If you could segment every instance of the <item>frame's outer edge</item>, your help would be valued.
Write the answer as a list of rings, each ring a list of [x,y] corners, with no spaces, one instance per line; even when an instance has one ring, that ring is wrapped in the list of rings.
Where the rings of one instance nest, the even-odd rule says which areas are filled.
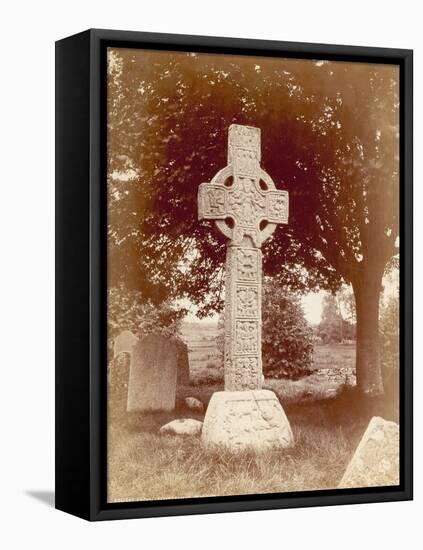
[[[149,32],[127,31],[120,31],[104,29],[91,29],[93,41],[106,41],[118,46],[131,47],[131,43],[136,47],[143,47],[155,49],[179,50],[212,51],[216,53],[237,53],[245,55],[271,55],[317,59],[345,60],[348,55],[349,61],[376,62],[401,62],[412,50],[393,48],[317,43],[294,42],[245,38],[222,37],[198,35],[189,35]]]
[[[400,259],[400,304],[401,323],[400,328],[400,347],[402,363],[401,390],[401,426],[403,430],[400,434],[403,463],[401,467],[402,481],[407,499],[413,499],[413,51],[409,50],[404,53],[401,67],[402,75],[401,85],[402,101],[400,164],[401,182],[402,186],[401,190],[402,208],[400,212],[400,244],[401,248]]]
[[[96,520],[104,502],[107,500],[107,489],[101,480],[107,476],[105,467],[107,452],[106,440],[107,394],[107,383],[104,369],[107,361],[107,305],[105,298],[107,294],[107,244],[106,240],[107,214],[107,185],[106,181],[107,163],[107,128],[106,124],[107,90],[107,74],[102,73],[107,61],[101,55],[106,55],[106,51],[101,49],[100,41],[96,39],[95,31],[91,30],[90,35],[90,151],[90,400],[90,469],[91,473],[90,484],[90,520]]]
[[[55,460],[56,508],[84,518],[89,519],[90,475],[89,459],[90,431],[89,405],[90,401],[89,366],[89,204],[89,92],[90,60],[89,53],[90,31],[56,42],[56,250],[56,329],[55,404],[56,414],[55,437]]]
[[[103,293],[106,282],[104,228],[106,221],[104,198],[105,150],[106,129],[102,119],[105,109],[104,44],[116,46],[219,51],[231,50],[241,54],[278,55],[338,59],[366,62],[398,63],[402,67],[405,105],[402,118],[404,137],[401,153],[404,159],[402,180],[404,197],[402,213],[412,211],[412,50],[296,43],[92,29],[56,43],[56,293],[56,507],[89,520],[100,520],[299,507],[407,500],[412,498],[412,288],[412,220],[404,217],[402,226],[405,237],[403,273],[407,286],[403,295],[404,317],[402,340],[403,359],[406,370],[404,381],[402,410],[405,429],[402,447],[405,457],[401,487],[389,489],[315,491],[300,494],[243,496],[227,499],[183,499],[179,502],[123,503],[118,506],[106,505],[104,484],[105,466],[105,389],[103,368],[106,306]]]

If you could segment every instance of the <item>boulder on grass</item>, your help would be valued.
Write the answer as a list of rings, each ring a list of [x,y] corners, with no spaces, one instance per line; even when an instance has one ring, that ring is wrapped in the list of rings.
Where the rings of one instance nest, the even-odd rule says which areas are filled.
[[[380,417],[373,417],[370,422],[339,484],[339,488],[371,487],[399,485],[399,426],[395,422],[387,421]]]
[[[168,423],[160,428],[159,432],[160,434],[183,435],[191,436],[200,435],[202,430],[203,422],[193,419],[177,419]]]
[[[188,397],[183,401],[185,401],[185,405],[190,409],[197,412],[201,413],[204,409],[204,405],[203,404],[199,399],[192,397]]]

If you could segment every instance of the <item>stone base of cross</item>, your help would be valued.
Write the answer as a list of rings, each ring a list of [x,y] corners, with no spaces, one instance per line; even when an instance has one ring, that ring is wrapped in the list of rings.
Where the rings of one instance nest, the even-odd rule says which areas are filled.
[[[219,230],[228,238],[225,279],[224,365],[225,379],[225,392],[218,392],[213,395],[205,418],[202,437],[205,444],[227,445],[234,449],[239,449],[250,445],[256,448],[275,446],[287,447],[293,442],[291,429],[282,408],[273,392],[260,390],[262,382],[261,329],[262,278],[262,261],[261,244],[275,232],[277,225],[288,221],[288,192],[277,190],[269,175],[260,167],[260,129],[232,124],[229,129],[228,148],[228,165],[217,173],[210,183],[202,183],[199,188],[198,201],[199,219],[214,220]]]

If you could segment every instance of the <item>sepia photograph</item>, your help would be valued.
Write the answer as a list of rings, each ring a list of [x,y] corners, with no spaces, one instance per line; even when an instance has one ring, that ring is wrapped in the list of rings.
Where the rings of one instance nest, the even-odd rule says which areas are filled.
[[[421,536],[423,478],[418,469],[423,460],[423,400],[417,399],[422,351],[418,341],[419,313],[423,302],[418,270],[423,264],[423,228],[418,211],[423,199],[423,172],[419,154],[423,137],[419,99],[423,94],[423,48],[419,3],[409,0],[394,6],[361,0],[344,6],[334,0],[250,3],[221,0],[202,5],[196,0],[150,2],[75,0],[68,4],[26,0],[3,4],[2,169],[2,281],[1,512],[0,549],[109,550],[198,550],[272,550],[281,544],[291,550],[413,550]]]
[[[110,46],[107,50],[107,362],[107,489],[107,503],[118,503],[400,486],[400,67],[396,64],[258,55],[180,51]]]

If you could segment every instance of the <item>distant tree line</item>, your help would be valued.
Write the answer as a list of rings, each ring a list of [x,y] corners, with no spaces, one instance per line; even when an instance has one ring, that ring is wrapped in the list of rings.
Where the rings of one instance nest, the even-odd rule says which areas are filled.
[[[342,302],[346,300],[340,295],[338,296],[330,294],[324,297],[322,315],[321,320],[316,329],[316,334],[324,344],[341,343],[347,340],[350,341],[355,340],[356,332],[355,324],[351,317],[346,319],[346,315],[342,313]]]

